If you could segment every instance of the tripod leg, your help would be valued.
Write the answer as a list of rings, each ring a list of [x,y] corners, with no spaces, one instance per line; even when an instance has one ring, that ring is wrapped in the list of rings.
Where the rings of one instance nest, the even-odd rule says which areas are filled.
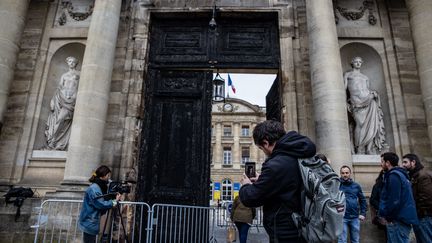
[[[120,210],[120,205],[117,205],[117,211],[120,217],[120,220],[121,226],[123,229],[124,236],[126,240],[127,243],[129,243],[128,235],[126,233],[126,229],[123,222],[123,218],[121,213]],[[120,237],[119,238],[120,240]]]
[[[101,237],[100,238],[100,242],[103,242],[103,237],[105,236],[105,232],[107,224],[107,221],[108,223],[110,217],[109,217],[111,213],[111,216],[113,216],[112,210],[110,210],[112,209],[108,210],[106,219],[104,225]]]

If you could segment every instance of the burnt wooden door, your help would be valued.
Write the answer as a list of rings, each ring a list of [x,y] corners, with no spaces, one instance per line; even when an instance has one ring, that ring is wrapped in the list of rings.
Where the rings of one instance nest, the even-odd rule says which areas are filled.
[[[138,193],[138,200],[151,203],[164,203],[198,205],[209,205],[209,196],[208,192],[210,173],[209,167],[210,163],[211,110],[212,72],[208,71],[175,70],[169,69],[154,69],[150,68],[146,80],[146,111],[144,119],[143,134],[141,144],[140,166]]]
[[[282,122],[282,116],[281,112],[282,106],[280,94],[281,92],[279,76],[279,74],[274,81],[269,91],[266,96],[266,119],[269,120],[274,120]]]

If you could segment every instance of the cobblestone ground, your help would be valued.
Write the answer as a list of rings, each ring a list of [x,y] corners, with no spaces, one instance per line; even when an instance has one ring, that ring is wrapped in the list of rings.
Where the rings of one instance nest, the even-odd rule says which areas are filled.
[[[251,227],[249,231],[247,243],[265,243],[269,241],[266,233],[263,227]],[[216,242],[219,243],[228,243],[227,238],[227,228],[225,227],[217,227],[215,228],[215,232]],[[238,231],[237,230],[237,235],[235,243],[239,243],[238,235]]]

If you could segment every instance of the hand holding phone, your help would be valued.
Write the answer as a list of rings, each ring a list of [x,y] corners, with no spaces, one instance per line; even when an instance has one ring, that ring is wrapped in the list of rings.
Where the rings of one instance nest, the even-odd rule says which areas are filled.
[[[252,178],[256,177],[256,163],[254,162],[246,162],[245,165],[245,173],[248,178]]]

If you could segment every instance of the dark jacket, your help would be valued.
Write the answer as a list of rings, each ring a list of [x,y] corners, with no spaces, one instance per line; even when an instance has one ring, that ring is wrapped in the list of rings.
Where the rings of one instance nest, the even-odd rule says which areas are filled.
[[[102,198],[94,199],[97,197],[103,195],[101,189],[99,185],[93,182],[86,190],[79,219],[78,225],[80,230],[88,234],[95,235],[99,233],[100,218],[102,214],[103,214],[109,209],[113,207],[113,200],[108,200],[106,201]]]
[[[423,166],[415,170],[411,171],[410,172],[413,194],[416,204],[417,214],[420,219],[426,216],[432,216],[432,172],[427,170]]]
[[[402,168],[398,167],[394,167],[389,171],[385,173],[384,180],[384,185],[382,191],[378,215],[385,218],[388,222],[397,221],[402,222],[406,224],[418,224],[418,221],[416,212],[415,203],[413,197],[412,191],[407,172]]]
[[[370,205],[374,210],[378,211],[379,209],[380,198],[382,190],[384,184],[383,180],[384,178],[384,174],[380,174],[379,178],[377,178],[375,183],[373,186],[371,194],[369,201]]]
[[[346,201],[346,209],[345,213],[344,218],[349,219],[358,218],[359,214],[365,216],[366,216],[367,204],[366,199],[363,193],[360,185],[352,180],[351,178],[347,180],[344,180],[341,178],[340,190],[344,192],[345,193]]]
[[[277,141],[272,153],[262,165],[261,174],[256,182],[252,184],[243,185],[240,190],[240,198],[243,204],[248,207],[258,207],[263,206],[263,224],[272,242],[275,236],[279,239],[285,239],[299,236],[298,232],[291,217],[292,212],[296,212],[300,211],[300,194],[302,187],[302,180],[298,165],[298,158],[312,157],[316,151],[315,145],[310,139],[295,132],[291,131]]]

